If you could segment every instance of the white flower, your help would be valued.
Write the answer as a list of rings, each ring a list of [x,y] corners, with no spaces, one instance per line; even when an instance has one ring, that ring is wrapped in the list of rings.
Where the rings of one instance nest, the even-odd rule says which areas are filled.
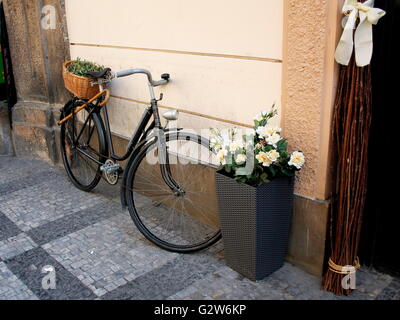
[[[243,143],[242,143],[238,141],[233,141],[229,144],[229,148],[232,153],[236,152],[238,150],[243,148]]]
[[[217,154],[217,158],[219,162],[223,165],[227,164],[226,163],[226,156],[228,155],[228,151],[225,149],[221,149]]]
[[[264,146],[260,143],[257,143],[255,146],[256,149],[262,149],[263,147]]]
[[[280,133],[281,129],[282,128],[277,127],[273,127],[261,126],[259,127],[258,127],[256,131],[260,138],[267,138],[268,136],[272,136],[272,135]]]
[[[260,152],[256,157],[260,164],[261,162],[263,166],[268,167],[272,164],[272,162],[268,156],[268,154],[264,152]]]
[[[282,130],[282,129],[276,126],[272,127],[265,128],[267,129],[265,130],[268,136],[271,136],[277,133],[279,134]]]
[[[266,128],[267,129],[265,126],[260,126],[256,129],[256,133],[259,135],[260,139],[262,139],[268,135],[267,132]]]
[[[275,127],[259,126],[256,131],[258,135],[259,135],[261,139],[264,138],[268,138],[266,137],[272,136],[281,132],[281,128],[274,126]]]
[[[279,134],[275,133],[275,134],[267,136],[265,140],[266,140],[267,143],[275,147],[277,146],[277,144],[282,138]]]
[[[213,150],[218,151],[222,148],[222,144],[221,141],[215,138],[211,138],[210,141],[210,146]]]
[[[291,166],[295,166],[297,169],[301,169],[305,162],[305,158],[303,153],[296,151],[291,155],[290,161],[287,163]]]
[[[273,162],[275,162],[279,159],[280,155],[279,152],[278,152],[275,150],[271,150],[271,151],[267,153],[268,158]]]
[[[248,157],[244,154],[239,154],[235,157],[237,158],[235,159],[237,164],[241,164],[245,162],[246,162],[247,158]]]

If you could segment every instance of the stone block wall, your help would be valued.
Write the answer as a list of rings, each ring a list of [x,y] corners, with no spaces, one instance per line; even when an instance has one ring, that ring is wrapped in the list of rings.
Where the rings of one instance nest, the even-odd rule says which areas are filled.
[[[59,130],[54,120],[58,117],[60,108],[71,95],[65,90],[62,75],[62,63],[70,58],[68,35],[65,16],[65,1],[51,0],[3,0],[9,36],[10,47],[13,63],[14,73],[18,97],[18,102],[12,110],[12,120],[13,124],[12,137],[15,155],[23,157],[37,157],[54,162],[58,162],[57,141],[56,137]],[[3,125],[5,117],[3,110],[0,120]],[[48,27],[44,22],[49,22]]]
[[[9,122],[9,114],[8,107],[5,103],[1,102],[0,103],[0,156],[7,155],[12,155],[13,153],[13,149],[11,135],[11,130]]]
[[[15,152],[16,156],[23,157],[41,158],[46,160],[50,160],[55,163],[59,160],[56,144],[56,131],[60,131],[56,126],[54,114],[57,112],[54,106],[32,102],[19,102],[14,108],[12,113],[13,125],[13,137]]]

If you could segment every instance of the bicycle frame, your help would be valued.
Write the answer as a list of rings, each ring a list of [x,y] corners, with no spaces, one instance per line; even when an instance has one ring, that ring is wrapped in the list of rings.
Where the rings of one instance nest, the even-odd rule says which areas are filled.
[[[128,207],[130,215],[141,233],[149,240],[162,248],[172,251],[186,253],[201,250],[213,244],[222,237],[216,221],[209,215],[203,199],[207,195],[202,186],[203,176],[208,173],[207,168],[196,166],[206,164],[201,156],[204,152],[210,152],[208,140],[194,133],[184,132],[180,128],[168,129],[161,124],[158,106],[158,101],[155,97],[153,87],[167,83],[170,75],[164,74],[161,81],[153,81],[149,72],[142,69],[126,70],[116,74],[111,73],[109,68],[101,71],[88,73],[99,85],[100,93],[88,100],[75,97],[67,103],[61,111],[60,149],[67,175],[76,187],[87,192],[93,190],[103,178],[111,185],[116,185],[121,178],[120,197],[122,208]],[[125,154],[119,156],[115,152],[107,104],[109,90],[103,90],[103,84],[108,83],[114,77],[128,76],[137,73],[147,74],[151,99],[150,105],[146,107],[127,145]],[[162,114],[167,121],[177,120],[178,113],[175,109]],[[125,169],[117,162],[128,160]],[[147,199],[138,207],[138,200]],[[188,170],[181,167],[189,163]],[[149,212],[154,216],[146,217]],[[77,117],[79,111],[83,111]],[[202,195],[198,196],[198,190]]]
[[[144,141],[151,130],[155,129],[161,132],[162,128],[157,104],[158,100],[155,98],[154,87],[157,86],[168,83],[169,79],[169,75],[162,75],[163,80],[158,81],[154,81],[149,71],[142,69],[129,69],[113,74],[111,78],[119,78],[135,74],[145,74],[148,79],[148,86],[151,99],[150,106],[146,108],[128,144],[126,152],[122,157],[115,154],[114,149],[108,114],[107,105],[103,109],[103,121],[105,125],[107,143],[110,148],[108,157],[116,161],[123,161],[128,159],[133,153],[138,143]],[[100,92],[104,89],[100,79],[98,79]],[[153,121],[147,129],[146,128],[153,116]]]
[[[156,123],[154,119],[147,129],[146,129],[153,115],[158,114],[158,109],[156,101],[152,101],[151,106],[146,108],[140,120],[138,125],[129,141],[125,154],[121,156],[116,155],[114,151],[114,146],[110,126],[107,107],[106,105],[103,109],[103,121],[105,125],[106,137],[107,143],[109,147],[109,153],[108,157],[115,161],[124,161],[128,159],[133,153],[135,149],[139,143],[145,140],[149,132],[155,128],[156,128]],[[156,113],[153,111],[156,110]]]
[[[162,127],[158,109],[158,101],[155,96],[153,87],[167,83],[169,80],[153,81],[151,75],[147,70],[141,69],[132,69],[123,71],[114,75],[114,77],[121,77],[137,73],[143,73],[147,75],[149,81],[148,85],[151,98],[150,106],[146,108],[127,146],[126,154],[119,156],[114,153],[114,147],[109,119],[107,105],[105,105],[100,109],[105,127],[107,149],[108,154],[102,156],[115,161],[124,161],[128,159],[137,152],[148,142],[148,135],[150,131],[156,132],[151,138],[156,138],[159,145],[158,154],[162,175],[164,180],[171,190],[176,193],[182,192],[178,183],[172,178],[170,169],[168,156],[166,151],[165,136],[165,129]],[[77,147],[79,153],[100,165],[103,164],[81,149]],[[89,116],[83,125],[81,131],[77,136],[77,142],[88,122]],[[104,90],[101,79],[98,79],[100,93]],[[97,109],[92,109],[89,113],[98,112]],[[93,132],[89,133],[89,142]],[[152,117],[154,121],[150,122]]]

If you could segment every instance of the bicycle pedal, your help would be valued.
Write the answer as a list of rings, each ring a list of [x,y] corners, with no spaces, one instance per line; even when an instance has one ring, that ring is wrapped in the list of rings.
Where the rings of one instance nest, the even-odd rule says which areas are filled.
[[[106,164],[102,166],[101,165],[100,170],[103,172],[107,172],[105,173],[111,174],[116,172],[120,170],[121,169],[122,169],[120,165],[119,164],[111,165]]]

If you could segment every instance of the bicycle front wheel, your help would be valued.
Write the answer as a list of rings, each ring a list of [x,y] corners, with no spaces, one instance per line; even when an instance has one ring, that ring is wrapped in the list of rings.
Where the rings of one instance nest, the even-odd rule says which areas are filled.
[[[192,134],[178,133],[166,136],[167,164],[167,170],[172,178],[179,186],[182,192],[175,192],[166,184],[158,159],[158,143],[154,142],[150,143],[139,152],[132,166],[129,168],[126,185],[126,198],[130,214],[136,226],[147,239],[164,249],[176,252],[192,252],[202,250],[216,243],[221,237],[217,208],[214,177],[215,168],[210,166],[212,154],[209,150],[208,140]]]
[[[99,182],[102,174],[100,169],[101,165],[105,161],[106,147],[106,141],[102,121],[98,114],[86,108],[62,124],[60,136],[60,142],[62,157],[65,169],[71,182],[78,188],[84,191],[89,191],[95,188]],[[63,112],[62,117],[67,116],[67,112]]]

